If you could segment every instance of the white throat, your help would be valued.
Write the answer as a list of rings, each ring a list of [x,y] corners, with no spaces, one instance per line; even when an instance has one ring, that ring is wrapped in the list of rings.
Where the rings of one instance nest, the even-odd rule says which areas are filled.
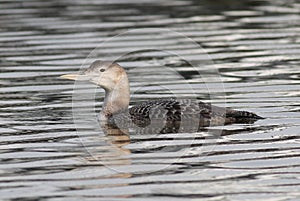
[[[100,115],[100,119],[102,120],[106,120],[111,116],[115,114],[119,113],[128,109],[130,98],[130,91],[128,79],[126,74],[125,74],[121,76],[121,78],[116,82],[115,86],[111,89],[106,89],[105,92],[105,97],[103,107]]]

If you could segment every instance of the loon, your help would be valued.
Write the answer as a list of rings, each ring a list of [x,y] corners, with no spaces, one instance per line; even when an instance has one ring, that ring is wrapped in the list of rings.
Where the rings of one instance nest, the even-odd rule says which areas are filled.
[[[129,108],[130,98],[130,89],[127,74],[123,68],[119,64],[109,61],[95,60],[90,66],[90,67],[77,74],[68,74],[60,76],[61,78],[73,80],[88,81],[99,86],[105,90],[105,96],[102,110],[100,113],[100,121],[108,122],[110,124],[114,124],[118,121],[127,121],[129,120],[140,127],[144,127],[156,121],[160,124],[163,118],[167,127],[173,127],[183,122],[187,122],[188,124],[192,124],[198,128],[213,125],[220,125],[236,123],[251,123],[264,118],[251,112],[234,110],[229,108],[214,106],[209,103],[205,103],[199,100],[183,99],[177,99],[173,98],[167,99],[161,99],[143,102]],[[162,132],[166,133],[166,129]]]

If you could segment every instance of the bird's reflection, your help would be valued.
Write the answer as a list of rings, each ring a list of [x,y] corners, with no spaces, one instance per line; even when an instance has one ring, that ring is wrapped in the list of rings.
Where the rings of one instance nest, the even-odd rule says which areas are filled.
[[[91,163],[99,163],[99,162],[103,165],[107,166],[124,165],[130,165],[131,163],[130,157],[127,156],[131,154],[130,149],[126,148],[126,145],[130,144],[130,137],[128,133],[128,129],[120,129],[114,125],[102,123],[101,127],[104,134],[95,136],[87,140],[94,144],[93,146],[86,146],[87,151],[88,151],[90,156],[85,158]]]
[[[132,161],[130,154],[135,151],[128,148],[131,141],[130,136],[134,136],[135,139],[141,138],[137,136],[143,136],[148,135],[150,139],[161,140],[164,134],[172,134],[181,133],[186,136],[186,140],[190,140],[190,143],[186,143],[185,147],[189,147],[194,140],[205,140],[205,143],[214,143],[223,135],[230,135],[231,131],[226,129],[225,127],[203,127],[202,125],[198,125],[191,121],[177,122],[171,122],[156,121],[159,123],[152,122],[148,124],[137,125],[133,123],[130,124],[119,122],[98,121],[102,130],[101,135],[94,136],[88,140],[91,145],[86,146],[90,155],[87,159],[89,162],[102,163],[100,164],[114,168],[113,166],[131,165]],[[168,147],[168,151],[173,150],[182,149],[184,145],[176,146],[176,141],[181,138],[176,135],[166,135],[165,141],[173,140],[174,145],[162,146],[165,151]],[[160,149],[155,150],[159,151]]]
[[[103,123],[101,126],[105,134],[108,138],[110,141],[110,143],[121,149],[125,152],[129,154],[130,152],[128,149],[124,148],[124,146],[129,144],[130,143],[130,139],[129,132],[128,128],[119,128],[115,125],[114,124]]]

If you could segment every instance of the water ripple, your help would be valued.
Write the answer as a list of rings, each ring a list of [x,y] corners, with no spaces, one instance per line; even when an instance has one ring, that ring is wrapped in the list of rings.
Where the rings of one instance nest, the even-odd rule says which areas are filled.
[[[1,21],[0,46],[1,67],[0,72],[0,199],[7,200],[72,200],[80,198],[86,200],[199,200],[299,200],[300,147],[299,130],[299,73],[299,3],[291,1],[267,1],[214,2],[143,0],[107,1],[83,0],[41,1],[14,1],[1,1],[0,16]],[[95,107],[98,112],[103,102],[104,90],[97,89],[97,104],[87,98],[72,102],[74,83],[58,79],[59,75],[78,71],[90,51],[105,40],[97,57],[109,60],[120,54],[126,54],[119,61],[126,68],[131,82],[132,103],[147,99],[167,98],[175,94],[182,97],[203,99],[225,107],[223,93],[225,89],[226,106],[257,113],[267,118],[252,124],[240,124],[207,128],[195,133],[176,133],[160,135],[133,133],[129,135],[105,135],[102,130],[95,129],[96,119],[88,119],[78,126],[73,121],[72,106],[83,115]],[[163,33],[154,28],[167,28],[187,36],[202,46],[203,50],[185,42],[183,38]],[[173,51],[198,64],[197,75],[196,69],[169,52]],[[85,95],[92,93],[91,84],[78,85],[78,91]],[[121,35],[113,41],[107,41],[110,37],[137,28],[141,28],[130,35]],[[223,79],[224,89],[220,88],[214,77]],[[207,88],[214,89],[216,96],[212,101]],[[214,62],[207,62],[207,54]],[[146,51],[135,51],[145,47]],[[210,70],[215,69],[217,75]]]

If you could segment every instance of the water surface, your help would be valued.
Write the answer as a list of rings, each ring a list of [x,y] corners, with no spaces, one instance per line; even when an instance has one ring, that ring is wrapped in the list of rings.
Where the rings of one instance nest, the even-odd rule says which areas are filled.
[[[300,72],[299,68],[300,48],[300,4],[296,1],[184,1],[180,0],[174,1],[149,0],[101,1],[64,0],[60,1],[1,1],[0,16],[0,57],[1,61],[0,76],[0,200],[36,199],[45,200],[70,200],[74,199],[95,200],[196,200],[200,198],[206,200],[300,200],[300,195],[300,147],[299,142],[300,117],[299,110]],[[77,91],[87,95],[74,100],[74,83],[56,78],[60,75],[77,71],[94,48],[112,37],[134,29],[139,29],[128,35],[123,35],[103,44],[94,56],[101,59],[113,59],[121,54],[120,62],[127,70],[131,83],[132,103],[148,99],[167,98],[175,95],[183,98],[198,98],[212,102],[217,105],[255,112],[267,119],[251,124],[239,124],[211,128],[195,133],[152,135],[104,135],[103,131],[98,129],[95,117],[74,124],[72,110],[84,114],[95,107],[97,112],[101,109],[104,91],[97,88],[96,103],[88,96],[96,90],[90,85],[76,85]],[[182,37],[164,32],[160,28],[181,34],[191,39],[204,49],[197,48]],[[196,70],[179,58],[181,57],[198,66]],[[179,57],[170,52],[178,53]]]

